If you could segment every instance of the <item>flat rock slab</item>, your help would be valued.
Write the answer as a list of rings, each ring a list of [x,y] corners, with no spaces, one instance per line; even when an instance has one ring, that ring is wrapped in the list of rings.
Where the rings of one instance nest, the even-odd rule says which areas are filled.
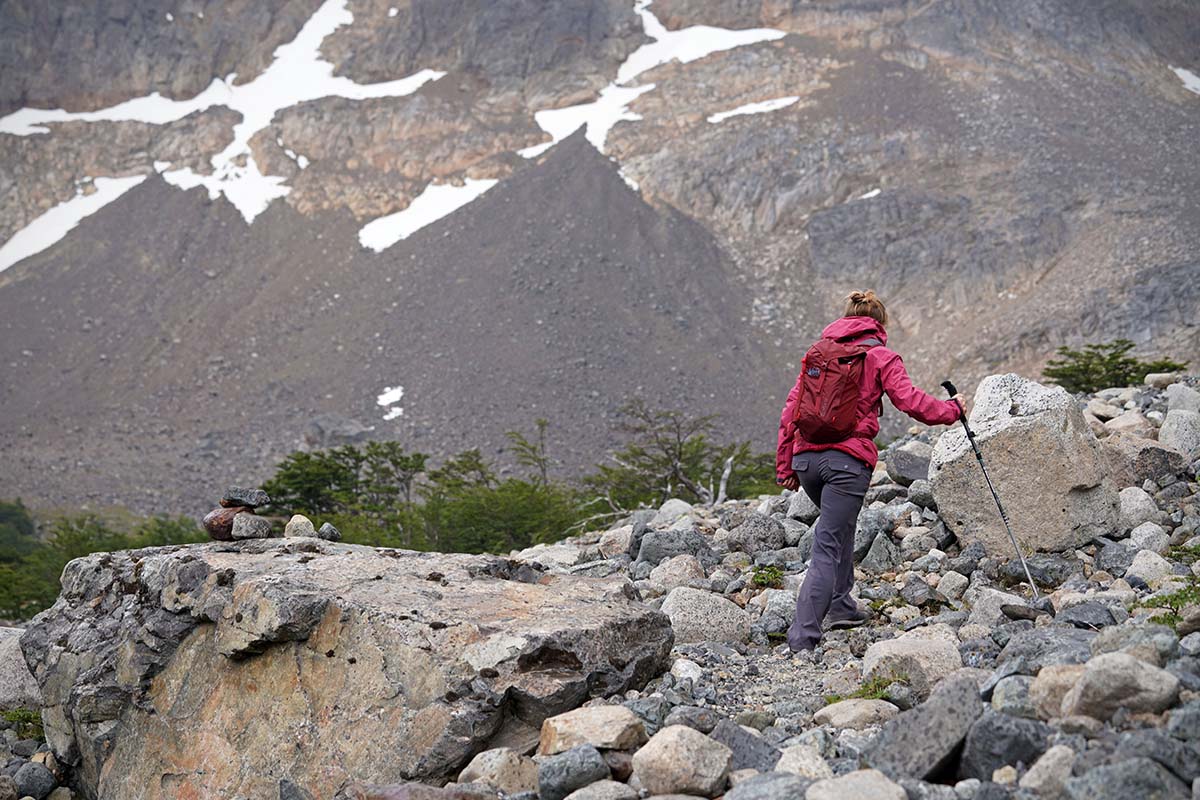
[[[577,707],[591,697],[624,692],[665,671],[673,638],[667,617],[632,600],[628,580],[545,575],[504,558],[380,549],[308,539],[267,539],[97,554],[73,561],[65,568],[60,600],[36,618],[20,641],[45,697],[46,736],[57,758],[75,767],[86,793],[111,800],[185,796],[270,797],[283,778],[316,797],[331,797],[352,781],[375,785],[452,779],[478,751],[510,745],[519,750],[532,746],[544,719]]]

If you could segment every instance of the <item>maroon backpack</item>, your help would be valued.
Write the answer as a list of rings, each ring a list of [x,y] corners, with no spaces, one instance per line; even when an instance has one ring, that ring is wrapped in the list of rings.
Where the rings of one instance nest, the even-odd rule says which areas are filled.
[[[801,391],[793,418],[795,428],[805,441],[817,444],[825,444],[843,441],[852,435],[859,421],[858,410],[861,380],[866,351],[882,343],[873,337],[859,342],[821,338],[809,349],[803,358],[801,373]]]

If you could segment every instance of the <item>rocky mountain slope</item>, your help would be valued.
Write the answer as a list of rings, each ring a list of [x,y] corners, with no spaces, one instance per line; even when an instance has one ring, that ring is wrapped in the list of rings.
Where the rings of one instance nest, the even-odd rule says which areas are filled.
[[[46,744],[3,733],[13,754],[5,768],[21,793],[65,781],[90,798],[231,796],[296,798],[593,800],[664,796],[828,800],[1127,800],[1136,796],[1188,800],[1200,786],[1200,393],[1194,378],[1112,390],[1082,406],[1064,393],[997,375],[983,383],[974,420],[1000,493],[1015,508],[1024,501],[1022,477],[1034,471],[1045,479],[1036,501],[1051,509],[1080,488],[1013,432],[1058,429],[1063,450],[1103,454],[1097,486],[1108,496],[1106,520],[1078,508],[1039,527],[1015,520],[1042,598],[1037,600],[1010,548],[953,510],[983,488],[973,459],[948,432],[932,444],[917,436],[890,448],[874,477],[855,537],[859,602],[873,612],[864,628],[828,632],[815,659],[795,658],[776,645],[791,616],[810,553],[817,508],[801,493],[704,508],[673,500],[611,528],[501,557],[417,553],[343,545],[313,537],[311,523],[295,518],[281,539],[261,538],[270,527],[234,523],[240,540],[89,556],[72,562],[63,576],[63,594],[20,637],[25,659],[41,687]],[[957,473],[969,466],[977,473],[972,486]]]
[[[437,1],[329,0],[301,3],[76,4],[69,11],[13,2],[0,9],[6,93],[0,99],[0,239],[42,240],[41,216],[92,195],[100,178],[151,177],[55,243],[0,274],[0,361],[12,378],[0,384],[0,480],[35,504],[123,503],[141,510],[198,509],[201,483],[258,479],[313,426],[399,438],[429,451],[501,444],[503,431],[546,415],[570,470],[590,465],[612,440],[580,419],[608,418],[630,395],[725,418],[726,430],[769,447],[774,413],[803,350],[851,288],[876,287],[894,310],[893,339],[919,381],[978,378],[1001,367],[1035,372],[1058,345],[1128,336],[1151,354],[1200,360],[1197,165],[1192,149],[1200,119],[1200,9],[1185,0],[1091,4],[1030,0],[1018,8],[985,0],[790,3],[586,0],[476,4]],[[427,212],[458,187],[484,197],[373,256],[379,229],[444,217],[447,207]],[[384,424],[370,398],[402,385],[405,415]],[[408,209],[421,221],[388,222]],[[587,142],[566,137],[586,123]]]

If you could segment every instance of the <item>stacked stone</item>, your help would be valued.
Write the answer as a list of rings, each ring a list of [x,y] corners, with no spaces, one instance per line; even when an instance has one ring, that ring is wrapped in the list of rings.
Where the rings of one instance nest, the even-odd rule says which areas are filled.
[[[219,506],[203,518],[203,524],[212,539],[219,541],[233,541],[251,539],[271,538],[275,536],[270,520],[255,513],[258,508],[269,505],[271,501],[267,493],[257,488],[248,489],[232,486],[227,489],[219,502]],[[296,514],[286,525],[282,535],[286,537],[315,537],[331,541],[341,540],[341,531],[326,521],[318,530],[306,516]]]

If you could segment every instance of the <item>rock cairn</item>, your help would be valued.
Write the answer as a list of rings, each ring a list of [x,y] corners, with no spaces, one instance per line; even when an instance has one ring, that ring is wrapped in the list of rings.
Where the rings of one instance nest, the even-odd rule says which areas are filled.
[[[227,489],[219,501],[219,506],[203,517],[203,527],[214,541],[235,541],[251,539],[277,538],[279,535],[269,519],[256,514],[256,509],[270,505],[270,496],[260,488],[247,489],[233,486]],[[314,537],[337,542],[342,538],[339,530],[329,522],[325,522],[317,530],[311,520],[297,513],[283,527],[282,537]]]

